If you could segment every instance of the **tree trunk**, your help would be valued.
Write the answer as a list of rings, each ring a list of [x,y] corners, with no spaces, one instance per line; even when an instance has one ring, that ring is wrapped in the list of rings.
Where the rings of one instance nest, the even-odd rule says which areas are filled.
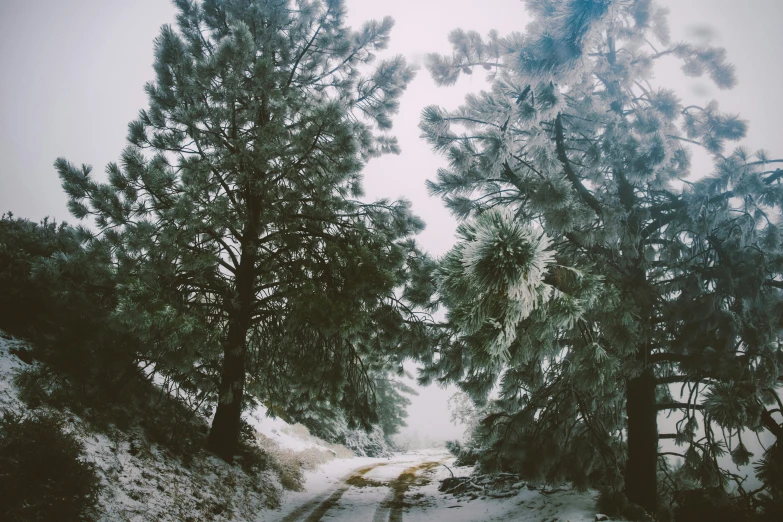
[[[245,341],[247,329],[242,327],[237,321],[232,321],[229,326],[228,338],[224,347],[224,356],[218,395],[219,399],[208,440],[207,449],[228,463],[232,463],[239,439],[240,425],[244,392],[245,368]]]
[[[236,278],[236,299],[232,305],[224,348],[224,355],[218,394],[218,403],[208,439],[207,449],[225,461],[231,463],[236,452],[239,438],[244,393],[245,375],[245,362],[247,335],[250,326],[254,296],[254,257],[243,252]]]
[[[655,512],[657,501],[657,464],[658,442],[657,413],[655,397],[656,382],[652,370],[648,369],[640,376],[629,381],[627,387],[628,451],[625,478],[625,492],[628,500],[639,505],[651,514]]]

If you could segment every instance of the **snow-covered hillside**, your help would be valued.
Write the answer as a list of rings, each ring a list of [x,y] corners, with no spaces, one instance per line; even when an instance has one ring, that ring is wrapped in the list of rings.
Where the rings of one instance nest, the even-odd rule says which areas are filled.
[[[99,433],[72,412],[62,411],[67,427],[84,444],[87,460],[93,462],[104,486],[99,499],[101,521],[140,521],[235,520],[256,521],[267,520],[284,499],[282,482],[289,481],[295,486],[302,468],[314,470],[318,466],[336,458],[351,460],[352,453],[341,446],[330,444],[310,435],[303,426],[292,426],[279,419],[267,418],[262,407],[248,415],[248,422],[257,429],[258,444],[275,460],[271,470],[262,471],[258,477],[249,476],[237,465],[229,465],[219,459],[201,451],[186,463],[165,448],[148,441],[141,431],[124,432],[116,428]],[[0,410],[25,414],[25,405],[18,397],[13,377],[28,366],[13,353],[27,350],[26,343],[0,331]]]

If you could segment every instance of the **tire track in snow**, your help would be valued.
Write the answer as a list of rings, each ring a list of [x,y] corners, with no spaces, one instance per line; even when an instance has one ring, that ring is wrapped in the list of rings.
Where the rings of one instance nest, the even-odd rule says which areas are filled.
[[[407,491],[413,485],[423,485],[422,480],[426,483],[429,481],[417,476],[417,472],[429,470],[441,464],[445,459],[422,463],[407,469],[401,473],[399,477],[389,484],[391,491],[387,497],[382,501],[376,510],[372,522],[402,522],[403,508],[405,507],[404,498]]]
[[[307,502],[283,518],[281,522],[295,522],[303,520],[306,522],[318,522],[340,499],[345,492],[352,487],[349,483],[350,479],[355,479],[361,477],[373,469],[378,467],[387,465],[386,461],[357,469],[343,479],[342,484],[331,492],[319,496],[312,500]],[[304,518],[307,513],[310,515]]]

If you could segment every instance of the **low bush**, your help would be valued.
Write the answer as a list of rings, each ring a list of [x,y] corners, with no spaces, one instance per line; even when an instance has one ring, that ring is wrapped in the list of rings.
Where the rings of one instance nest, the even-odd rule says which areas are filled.
[[[115,399],[112,394],[103,394],[93,384],[70,378],[46,365],[31,365],[16,374],[13,380],[18,390],[18,397],[31,409],[45,407],[59,411],[66,410],[82,419],[94,430],[105,433],[116,429],[129,432],[139,428],[146,439],[167,449],[187,466],[191,464],[193,457],[204,447],[208,426],[203,418],[181,400],[161,389],[139,374],[125,383],[123,396]]]
[[[361,428],[357,428],[346,430],[338,440],[343,445],[355,453],[355,455],[362,457],[386,457],[390,456],[392,452],[381,427],[376,425],[372,430],[368,432]]]
[[[49,414],[34,414],[24,417],[6,411],[0,420],[0,512],[0,520],[23,522],[55,520],[65,522],[94,519],[98,493],[100,489],[100,481],[93,465],[83,460],[85,448],[72,434],[65,432],[61,419]]]
[[[143,344],[114,319],[113,315],[117,302],[116,276],[108,246],[99,242],[85,248],[78,230],[64,224],[57,224],[46,219],[39,224],[7,214],[0,217],[0,327],[15,335],[29,338],[34,349],[19,356],[27,362],[36,359],[46,364],[59,376],[67,377],[72,386],[81,387],[85,394],[104,398],[109,402],[122,399],[126,392],[125,384],[137,371],[137,354]]]
[[[240,438],[238,450],[237,460],[244,472],[256,478],[260,472],[269,468],[271,459],[270,455],[259,447],[255,430],[242,418],[240,428]]]
[[[627,498],[622,492],[608,487],[604,487],[599,490],[599,495],[596,501],[596,509],[599,513],[615,517],[620,517],[629,505]]]
[[[15,335],[26,335],[44,319],[43,311],[50,290],[35,281],[32,276],[32,267],[37,261],[50,258],[57,252],[72,253],[80,248],[72,230],[64,224],[59,224],[45,219],[39,224],[23,219],[16,219],[10,213],[0,216],[0,327]]]
[[[626,520],[639,522],[652,521],[654,518],[638,505],[629,501],[624,493],[608,487],[602,487],[599,491],[599,495],[596,502],[596,510],[601,513],[613,517],[621,517]],[[671,516],[669,512],[663,509],[656,513],[655,521],[663,522],[671,520]]]
[[[295,491],[303,491],[304,487],[304,475],[301,462],[296,452],[282,448],[262,434],[253,432],[253,441],[246,440],[243,444],[258,448],[258,455],[264,455],[264,463],[277,477],[281,487],[286,490]]]
[[[732,497],[718,487],[677,491],[674,496],[676,505],[673,511],[675,522],[699,522],[703,521],[720,522],[749,522],[755,519],[755,515],[752,511],[749,504],[741,497]]]
[[[473,448],[463,444],[456,440],[446,441],[445,445],[447,450],[456,457],[455,466],[473,466],[478,462],[479,453]]]

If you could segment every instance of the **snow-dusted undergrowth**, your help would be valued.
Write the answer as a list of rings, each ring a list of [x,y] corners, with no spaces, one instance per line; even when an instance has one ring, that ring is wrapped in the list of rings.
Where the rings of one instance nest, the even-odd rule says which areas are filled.
[[[100,521],[141,521],[264,520],[279,505],[287,476],[291,487],[300,486],[302,469],[312,469],[336,457],[351,457],[351,452],[341,446],[330,444],[310,435],[302,425],[289,425],[282,420],[265,417],[265,410],[261,408],[247,416],[248,423],[256,429],[259,445],[273,460],[272,469],[261,471],[256,478],[246,473],[237,465],[230,465],[200,450],[186,463],[166,448],[147,440],[141,428],[124,431],[113,428],[98,432],[82,419],[68,410],[57,412],[65,418],[67,428],[84,444],[87,461],[94,462],[103,486],[99,501]],[[13,377],[28,366],[13,353],[26,350],[26,343],[0,331],[0,411],[25,413],[27,408],[19,398]]]

